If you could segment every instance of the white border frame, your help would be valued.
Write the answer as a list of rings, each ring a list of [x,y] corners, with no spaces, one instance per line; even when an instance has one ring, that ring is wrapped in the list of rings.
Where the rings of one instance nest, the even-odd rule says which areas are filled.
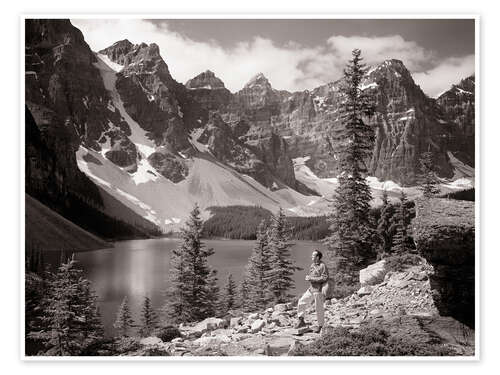
[[[20,275],[19,286],[20,315],[19,359],[26,362],[114,362],[118,361],[147,362],[197,362],[201,361],[214,362],[218,361],[231,362],[319,362],[423,362],[479,362],[480,358],[482,321],[480,314],[482,280],[480,276],[481,249],[480,220],[481,207],[480,196],[482,175],[480,147],[481,131],[480,114],[483,110],[481,106],[481,39],[480,34],[481,30],[480,15],[475,13],[453,14],[374,14],[292,13],[213,13],[195,14],[174,12],[166,14],[105,14],[75,13],[59,14],[27,13],[19,15],[19,52],[21,68],[19,69],[20,81],[19,91],[20,95],[20,137],[19,154],[20,166],[19,183],[21,190],[19,206],[20,212],[20,241],[22,248],[19,254]],[[48,19],[195,19],[346,19],[474,19],[475,23],[475,210],[475,356],[439,357],[433,356],[425,357],[409,356],[387,357],[370,357],[364,356],[342,357],[337,356],[327,357],[269,357],[265,356],[253,357],[242,356],[224,357],[219,356],[213,357],[164,357],[98,356],[87,357],[79,356],[26,356],[25,348],[25,214],[25,111],[25,19]]]

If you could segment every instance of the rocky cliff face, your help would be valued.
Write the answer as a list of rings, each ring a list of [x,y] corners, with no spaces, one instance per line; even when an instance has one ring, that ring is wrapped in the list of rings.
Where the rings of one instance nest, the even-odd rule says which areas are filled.
[[[453,177],[453,166],[447,153],[452,149],[456,138],[452,124],[443,114],[439,103],[425,95],[415,83],[403,63],[398,60],[389,60],[370,70],[366,79],[360,88],[372,92],[376,103],[376,113],[371,119],[365,119],[376,129],[376,142],[372,159],[369,162],[370,174],[382,179],[390,179],[406,184],[414,183],[419,172],[419,158],[422,152],[430,150],[434,153],[435,163],[438,174],[443,177]],[[272,132],[285,138],[292,158],[309,156],[308,165],[319,177],[334,177],[337,173],[335,157],[329,155],[326,138],[329,133],[336,131],[340,128],[339,111],[341,96],[339,92],[340,81],[331,83],[309,91],[292,93],[276,91],[263,75],[259,73],[240,91],[235,94],[229,104],[221,103],[218,109],[224,119],[229,122],[245,121],[250,125],[245,137],[248,142],[258,143],[262,138],[268,138]]]
[[[106,127],[106,94],[98,72],[92,65],[94,58],[80,31],[64,20],[26,20],[26,64],[25,68],[26,118],[26,192],[41,198],[40,194],[47,195],[51,201],[64,201],[66,195],[70,192],[80,195],[98,205],[102,203],[96,188],[77,167],[75,153],[82,142],[94,144],[97,137],[98,129]]]
[[[154,142],[155,152],[148,157],[148,162],[164,176],[175,182],[183,180],[189,172],[189,167],[181,155],[194,155],[198,150],[192,146],[190,139],[192,131],[197,134],[196,142],[208,146],[207,150],[218,160],[234,168],[239,172],[248,174],[268,188],[286,185],[296,188],[291,160],[282,141],[273,137],[273,142],[265,141],[255,149],[239,140],[244,131],[244,120],[228,124],[219,115],[209,114],[213,110],[230,105],[231,93],[224,87],[224,83],[209,70],[188,81],[184,87],[172,78],[166,64],[160,56],[158,46],[154,44],[133,45],[127,41],[121,41],[99,52],[114,62],[124,66],[117,75],[116,88],[126,111],[141,128],[147,131],[147,135]],[[258,76],[244,89],[251,93],[255,90],[264,90],[271,98],[272,103],[278,103],[278,96],[273,96],[274,92],[263,76]],[[265,158],[269,151],[272,158]]]
[[[209,70],[208,70],[186,82],[186,87],[190,92],[196,102],[200,103],[202,107],[208,110],[215,110],[227,106],[232,96],[231,92],[225,88],[224,83]]]
[[[434,268],[434,274],[430,277],[432,289],[435,290],[434,299],[441,315],[448,315],[474,328],[475,314],[475,239],[474,202],[443,199],[432,199],[431,201],[417,200],[416,207],[416,217],[413,224],[413,234],[418,250]]]
[[[451,89],[443,93],[437,98],[437,102],[442,109],[444,117],[448,122],[452,123],[454,127],[453,132],[454,138],[454,142],[452,146],[452,150],[456,155],[470,166],[474,166],[475,136],[475,76],[471,76],[462,80],[457,85],[453,85]]]

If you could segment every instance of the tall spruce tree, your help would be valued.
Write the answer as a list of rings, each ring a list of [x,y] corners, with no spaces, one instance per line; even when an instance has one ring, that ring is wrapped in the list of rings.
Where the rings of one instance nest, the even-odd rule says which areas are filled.
[[[224,289],[224,293],[223,297],[222,306],[224,310],[223,313],[226,313],[230,310],[235,308],[236,304],[236,285],[233,278],[232,274],[229,274],[227,278],[226,283]]]
[[[399,255],[406,253],[413,250],[411,243],[411,239],[409,233],[410,212],[409,212],[407,196],[403,190],[401,190],[400,203],[397,209],[396,213],[394,217],[394,230],[395,232],[393,240],[392,253]]]
[[[50,279],[47,292],[42,305],[44,310],[41,318],[43,330],[31,332],[30,337],[40,341],[45,347],[44,355],[65,356],[80,355],[87,348],[102,339],[103,330],[96,302],[97,297],[90,287],[90,282],[83,277],[83,271],[76,267],[76,261],[72,258],[61,264],[57,271]]]
[[[247,281],[249,289],[248,292],[248,302],[247,307],[254,310],[266,307],[269,303],[271,297],[269,287],[269,276],[271,269],[270,265],[271,257],[268,239],[267,226],[265,220],[262,220],[257,228],[256,241],[247,265]]]
[[[270,268],[267,275],[268,288],[270,292],[273,303],[281,303],[289,301],[293,296],[288,293],[294,286],[293,276],[295,271],[301,269],[294,265],[292,260],[290,250],[292,245],[289,241],[291,229],[287,221],[283,211],[280,206],[279,212],[272,216],[268,236],[268,242],[270,258]]]
[[[139,333],[142,337],[146,337],[151,335],[153,331],[157,328],[158,324],[158,319],[157,315],[152,306],[150,298],[147,296],[145,296],[141,312]]]
[[[168,318],[174,323],[196,321],[201,320],[211,315],[216,308],[213,298],[215,292],[214,283],[215,274],[208,265],[207,258],[214,253],[213,249],[205,247],[201,239],[203,228],[203,223],[200,217],[200,209],[196,204],[185,226],[181,231],[182,243],[179,248],[173,251],[171,262],[170,278],[171,286],[167,294],[167,302],[166,309]]]
[[[378,236],[370,222],[369,208],[372,197],[370,188],[365,178],[368,171],[366,163],[371,158],[375,137],[374,130],[363,119],[374,114],[374,108],[372,98],[359,87],[366,74],[366,68],[362,61],[360,50],[356,49],[352,53],[352,58],[344,71],[344,83],[340,89],[344,99],[340,108],[341,113],[342,129],[338,132],[332,132],[329,142],[335,145],[335,156],[338,160],[340,173],[338,177],[338,186],[334,197],[330,219],[332,235],[325,240],[329,250],[329,262],[337,284],[353,285],[357,279],[357,272],[371,261],[376,258],[376,244]]]
[[[436,195],[440,192],[438,179],[434,171],[433,164],[433,156],[432,152],[428,151],[421,154],[421,158],[419,160],[420,164],[420,168],[421,174],[419,180],[421,186],[420,187],[423,193],[423,196],[428,199]]]
[[[128,299],[126,295],[122,301],[117,313],[116,319],[113,326],[117,331],[120,336],[128,336],[132,327],[133,327],[134,323],[128,303]]]
[[[381,257],[385,256],[391,252],[393,232],[391,230],[391,220],[394,213],[394,208],[388,199],[388,193],[384,188],[382,198],[382,204],[381,208],[380,217],[377,226],[377,231],[379,234],[382,241],[380,249],[381,249]]]

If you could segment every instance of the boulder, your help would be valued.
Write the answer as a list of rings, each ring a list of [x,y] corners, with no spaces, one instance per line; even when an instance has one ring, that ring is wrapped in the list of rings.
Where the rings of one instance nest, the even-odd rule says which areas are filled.
[[[140,340],[140,344],[146,346],[151,346],[163,344],[163,342],[160,338],[156,337],[147,337]]]
[[[359,281],[362,286],[369,285],[375,285],[383,281],[387,271],[385,268],[385,259],[375,263],[371,265],[366,268],[359,271]]]
[[[213,347],[221,345],[219,344],[227,343],[231,342],[231,340],[228,336],[224,335],[218,335],[216,336],[208,336],[199,338],[193,341],[193,344],[200,346],[208,346]]]
[[[359,296],[363,296],[368,295],[372,293],[373,287],[368,285],[360,288],[357,292],[357,293]]]
[[[289,304],[286,304],[282,303],[284,304],[279,304],[275,305],[273,311],[276,312],[284,312],[288,310],[289,308]]]
[[[224,326],[225,321],[223,319],[210,317],[196,324],[190,331],[201,334],[205,333],[205,332],[214,330],[219,328],[223,328]]]
[[[261,319],[258,319],[254,321],[251,326],[251,332],[254,333],[259,332],[265,325],[266,324],[265,321]]]
[[[233,328],[234,328],[240,325],[242,320],[242,317],[234,317],[230,319],[230,327]]]

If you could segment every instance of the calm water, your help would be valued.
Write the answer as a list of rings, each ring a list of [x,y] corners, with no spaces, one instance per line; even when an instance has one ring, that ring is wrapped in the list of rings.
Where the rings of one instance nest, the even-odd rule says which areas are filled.
[[[169,268],[171,251],[179,245],[180,239],[161,239],[139,240],[116,242],[114,248],[74,254],[75,258],[79,261],[98,295],[100,308],[104,325],[107,333],[112,333],[116,312],[124,296],[128,296],[134,319],[138,323],[141,305],[146,295],[150,297],[155,308],[161,307],[165,302],[164,292],[168,287]],[[222,288],[230,272],[238,285],[241,280],[255,241],[231,240],[208,240],[204,243],[216,251],[209,259],[209,264],[218,271],[219,284]],[[314,248],[325,249],[322,245],[316,242],[296,241],[292,249],[292,256],[297,265],[305,269],[295,273],[296,288],[291,293],[299,294],[306,289],[305,274],[311,262],[311,253]]]

